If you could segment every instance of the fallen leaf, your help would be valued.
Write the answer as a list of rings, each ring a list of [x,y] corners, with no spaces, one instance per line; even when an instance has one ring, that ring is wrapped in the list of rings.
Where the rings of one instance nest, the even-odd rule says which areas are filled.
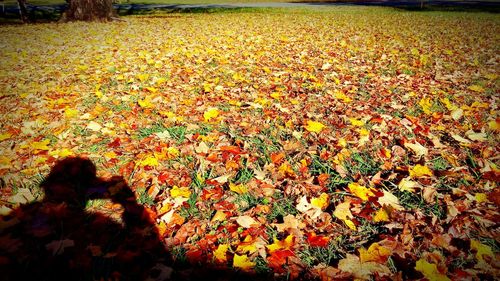
[[[416,157],[419,158],[423,156],[427,156],[428,154],[428,149],[423,146],[419,143],[418,142],[416,143],[405,143],[404,145],[405,147],[410,149],[414,152]]]
[[[68,239],[64,239],[62,240],[55,240],[49,243],[45,246],[47,250],[52,251],[52,255],[54,256],[63,254],[66,248],[73,247],[74,247],[75,244],[73,240]]]
[[[350,273],[356,278],[367,280],[376,272],[379,276],[387,276],[391,274],[391,271],[386,266],[379,263],[373,262],[361,262],[357,256],[347,253],[345,258],[340,260],[338,264],[338,268],[343,271]]]
[[[428,262],[424,259],[419,259],[416,263],[415,269],[423,274],[425,278],[426,278],[431,281],[451,281],[451,279],[446,276],[446,275],[439,272],[436,264],[433,264]]]
[[[233,260],[233,267],[235,268],[239,268],[246,271],[254,268],[256,264],[255,263],[250,261],[247,255],[241,255],[235,254]]]
[[[239,194],[243,194],[248,192],[248,190],[246,186],[242,184],[239,184],[237,185],[233,183],[230,183],[229,186],[230,190]]]
[[[419,164],[418,164],[409,170],[410,177],[413,178],[418,178],[426,176],[432,176],[433,174],[431,170],[426,166],[423,166]]]
[[[101,130],[102,128],[102,126],[96,122],[94,121],[90,121],[87,126],[86,128],[95,132],[97,132]]]
[[[256,225],[260,225],[259,224],[256,220],[249,216],[245,215],[237,217],[236,222],[241,226],[245,228],[249,228]]]
[[[305,128],[307,131],[316,133],[320,133],[326,126],[320,122],[309,120],[308,119],[306,127]]]
[[[227,252],[229,248],[229,244],[220,244],[214,252],[214,257],[216,261],[220,263],[224,263],[227,262]]]
[[[205,111],[203,115],[205,120],[207,122],[213,119],[218,117],[220,113],[220,111],[216,108],[211,108],[206,111]]]
[[[359,183],[352,182],[348,184],[348,187],[351,193],[352,193],[358,197],[365,201],[369,199],[369,197],[375,196],[375,195],[370,188],[367,188],[358,184]]]

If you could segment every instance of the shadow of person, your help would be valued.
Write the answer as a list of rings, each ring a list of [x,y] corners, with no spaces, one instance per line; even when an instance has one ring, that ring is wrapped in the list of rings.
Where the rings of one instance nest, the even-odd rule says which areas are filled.
[[[142,205],[138,204],[132,191],[121,176],[107,180],[97,178],[95,165],[88,159],[71,157],[57,162],[41,186],[46,194],[42,201],[20,206],[0,220],[0,268],[1,280],[155,280],[168,278],[170,268],[162,266],[168,258],[168,254],[159,237],[158,231]],[[109,199],[118,204],[123,211],[118,221],[98,212],[88,211],[87,205],[91,199]]]

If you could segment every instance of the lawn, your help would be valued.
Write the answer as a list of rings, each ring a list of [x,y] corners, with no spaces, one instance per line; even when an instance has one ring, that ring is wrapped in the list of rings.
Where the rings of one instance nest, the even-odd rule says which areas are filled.
[[[42,196],[38,185],[57,161],[69,156],[86,157],[95,162],[99,177],[123,176],[154,221],[169,250],[184,262],[203,263],[281,277],[330,280],[333,276],[365,280],[388,278],[443,280],[463,278],[499,279],[498,207],[499,145],[500,118],[498,109],[500,19],[497,14],[440,12],[412,13],[383,8],[337,7],[325,9],[268,9],[223,13],[170,14],[151,17],[125,17],[124,21],[108,23],[79,23],[0,26],[2,37],[0,52],[0,167],[2,214]],[[113,207],[111,202],[92,205],[104,210]]]

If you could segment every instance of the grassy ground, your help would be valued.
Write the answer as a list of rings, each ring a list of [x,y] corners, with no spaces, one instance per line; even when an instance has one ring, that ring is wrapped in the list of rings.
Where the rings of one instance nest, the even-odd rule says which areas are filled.
[[[108,23],[80,23],[1,26],[0,71],[0,164],[2,213],[41,196],[38,185],[57,161],[72,154],[89,158],[97,165],[99,177],[124,176],[140,203],[148,207],[167,246],[180,259],[197,264],[199,260],[225,267],[281,276],[323,278],[340,275],[352,278],[452,279],[459,278],[498,279],[499,239],[495,228],[498,215],[499,137],[500,124],[498,64],[500,21],[498,15],[478,13],[411,13],[382,8],[340,7],[319,10],[303,9],[242,10],[238,13],[172,14],[149,17],[125,17],[125,21]],[[111,204],[99,202],[97,208],[112,208]]]

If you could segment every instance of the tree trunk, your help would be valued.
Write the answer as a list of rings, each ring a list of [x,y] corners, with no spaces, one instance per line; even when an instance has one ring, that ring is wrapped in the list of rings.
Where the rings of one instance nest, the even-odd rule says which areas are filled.
[[[111,20],[117,16],[113,8],[113,0],[70,0],[68,9],[64,13],[60,21],[107,21]]]
[[[26,0],[18,0],[18,4],[20,13],[21,20],[25,23],[29,22],[29,18],[27,9],[26,4]]]

